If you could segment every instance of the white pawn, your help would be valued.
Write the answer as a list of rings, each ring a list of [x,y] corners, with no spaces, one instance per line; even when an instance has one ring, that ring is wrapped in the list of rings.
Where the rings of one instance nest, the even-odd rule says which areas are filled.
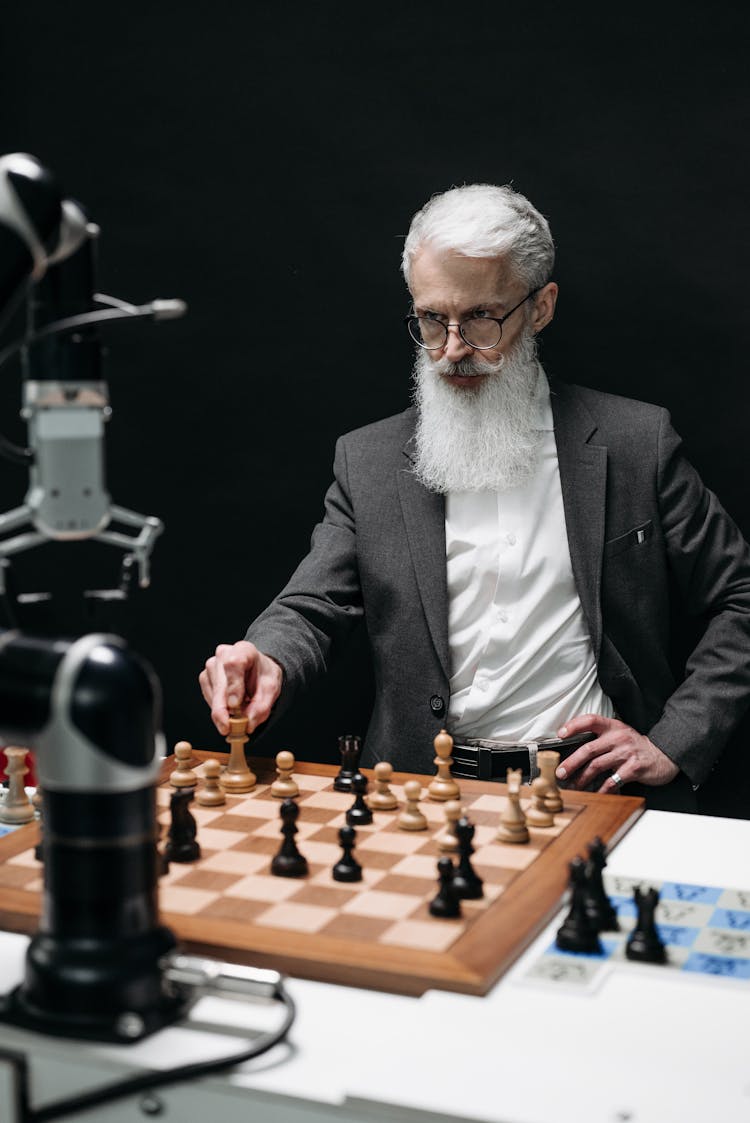
[[[277,778],[271,786],[270,791],[272,796],[283,799],[299,796],[299,787],[291,775],[296,763],[294,755],[288,751],[281,751],[276,755]]]
[[[6,772],[9,784],[4,800],[0,808],[0,822],[17,825],[32,821],[35,817],[34,808],[25,790],[23,778],[28,771],[25,760],[29,750],[21,747],[6,747],[4,751],[6,756]]]
[[[526,810],[526,819],[528,824],[537,827],[550,827],[554,825],[554,818],[552,813],[546,809],[545,801],[549,788],[547,781],[540,775],[535,778],[531,784],[532,805]]]
[[[392,810],[397,808],[398,801],[395,795],[390,789],[389,785],[391,781],[393,773],[392,765],[386,761],[380,761],[374,767],[375,791],[367,795],[366,802],[370,810]]]
[[[445,803],[444,808],[446,823],[445,829],[441,833],[436,840],[439,847],[442,851],[449,852],[454,852],[458,851],[459,845],[459,840],[455,829],[457,823],[463,812],[460,802],[457,800],[450,800]]]
[[[174,752],[176,760],[175,766],[169,778],[171,785],[176,788],[191,787],[197,787],[197,777],[190,764],[192,756],[192,745],[186,741],[180,741],[175,745]]]
[[[428,797],[434,800],[445,801],[458,799],[460,795],[459,787],[451,775],[450,768],[453,761],[452,757],[453,739],[444,728],[433,741],[436,756],[434,762],[438,773],[428,786]]]
[[[400,815],[397,822],[398,828],[405,830],[423,830],[427,828],[427,820],[419,807],[418,802],[422,794],[422,790],[420,782],[416,780],[409,780],[404,785],[404,792],[406,799],[406,806]]]
[[[206,807],[214,807],[226,804],[226,796],[219,782],[221,766],[218,760],[212,758],[206,761],[203,768],[204,786],[199,789],[195,797],[197,804]]]

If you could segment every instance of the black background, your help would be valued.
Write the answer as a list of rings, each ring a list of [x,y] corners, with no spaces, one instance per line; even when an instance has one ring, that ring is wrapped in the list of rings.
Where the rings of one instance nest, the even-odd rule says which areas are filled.
[[[221,748],[197,689],[196,673],[217,642],[233,642],[285,581],[306,548],[329,478],[336,435],[408,405],[411,350],[400,322],[409,305],[397,264],[411,215],[432,193],[468,181],[512,182],[549,218],[558,248],[559,312],[543,341],[544,366],[560,377],[669,406],[694,462],[748,535],[745,324],[748,295],[748,104],[745,5],[692,3],[630,6],[281,3],[114,6],[30,2],[4,13],[2,37],[3,108],[2,151],[29,150],[48,165],[101,226],[99,289],[132,300],[181,295],[191,308],[182,322],[110,328],[106,371],[115,413],[107,431],[108,484],[116,503],[163,517],[167,528],[153,555],[153,587],[134,601],[118,626],[155,666],[163,683],[167,737]],[[302,759],[331,754],[338,731],[363,727],[369,688],[360,645],[355,659],[287,722],[267,751],[286,743]],[[22,588],[43,587],[50,566],[64,567],[85,585],[114,583],[120,561],[110,546],[45,547],[16,563]],[[20,444],[20,369],[7,366],[0,385],[3,431]],[[7,464],[0,471],[2,510],[23,501],[25,471]]]

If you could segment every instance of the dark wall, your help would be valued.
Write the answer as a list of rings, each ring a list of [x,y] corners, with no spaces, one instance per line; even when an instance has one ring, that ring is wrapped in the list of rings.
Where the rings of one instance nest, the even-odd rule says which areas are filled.
[[[397,263],[410,216],[431,193],[465,181],[513,182],[549,217],[558,246],[559,314],[543,341],[544,364],[558,376],[669,405],[698,467],[747,532],[745,348],[749,177],[747,155],[746,18],[741,4],[592,5],[314,4],[95,6],[31,2],[3,15],[4,151],[28,150],[48,164],[101,225],[100,287],[125,298],[182,295],[191,307],[184,322],[110,329],[107,372],[115,414],[108,430],[109,483],[116,502],[164,518],[168,530],[154,552],[154,587],[132,604],[125,628],[164,682],[167,736],[217,744],[196,687],[196,672],[217,642],[235,640],[291,572],[320,513],[336,434],[407,405],[411,354],[400,320],[408,306]],[[313,700],[284,735],[300,757],[329,751],[334,733],[362,721],[366,678],[350,673]],[[21,442],[18,368],[6,368],[0,390],[5,433]],[[24,472],[9,465],[0,471],[2,509],[22,501]],[[53,546],[18,564],[26,584],[43,583]],[[99,585],[117,574],[115,552],[98,549]]]

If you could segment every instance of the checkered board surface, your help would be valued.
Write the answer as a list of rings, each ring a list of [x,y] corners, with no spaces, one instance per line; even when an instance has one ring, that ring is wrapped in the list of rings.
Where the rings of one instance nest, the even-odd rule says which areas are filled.
[[[644,967],[659,971],[678,971],[689,976],[719,977],[750,986],[750,891],[673,882],[659,882],[605,874],[605,888],[617,912],[621,931],[601,933],[602,954],[596,955],[563,952],[555,946],[554,939],[520,976],[525,979],[595,989],[613,968],[623,965],[629,968]],[[626,940],[636,921],[637,911],[632,892],[639,885],[645,888],[652,886],[658,890],[660,897],[655,916],[658,932],[666,947],[667,965],[644,965],[628,961],[625,955]]]
[[[202,858],[192,864],[173,864],[159,882],[160,912],[186,950],[329,981],[418,994],[432,986],[483,994],[557,911],[566,884],[567,862],[597,834],[609,840],[625,832],[642,811],[642,800],[564,792],[565,807],[552,828],[532,829],[529,844],[504,845],[493,840],[506,799],[504,785],[461,781],[461,802],[476,828],[472,864],[484,881],[484,899],[462,902],[462,918],[446,920],[431,917],[427,906],[437,891],[438,836],[444,828],[444,804],[424,798],[420,805],[428,821],[428,830],[407,832],[396,827],[408,775],[396,773],[391,788],[401,805],[393,812],[375,811],[373,825],[357,828],[355,856],[363,867],[363,881],[351,885],[334,881],[330,870],[342,854],[337,835],[354,797],[332,789],[337,768],[300,764],[293,773],[300,789],[296,842],[309,863],[309,876],[298,880],[270,875],[270,861],[281,845],[280,801],[269,793],[274,773],[265,761],[252,762],[260,782],[247,795],[228,795],[226,804],[209,810],[192,801],[190,807],[197,824]],[[0,896],[15,907],[0,909],[0,927],[32,931],[17,919],[33,896],[36,914],[42,884],[40,867],[33,857],[34,825],[19,829],[10,855],[2,849],[11,839],[0,839]],[[157,814],[165,832],[169,819],[171,760],[157,791]],[[25,848],[17,836],[29,831]],[[202,762],[212,754],[193,753]],[[431,778],[419,777],[425,789]]]

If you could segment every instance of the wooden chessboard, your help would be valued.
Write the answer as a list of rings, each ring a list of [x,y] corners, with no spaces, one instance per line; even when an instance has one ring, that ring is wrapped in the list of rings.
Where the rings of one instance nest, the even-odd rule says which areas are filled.
[[[493,841],[506,798],[504,785],[461,780],[462,803],[475,826],[473,866],[484,880],[485,899],[462,902],[463,917],[445,921],[430,916],[427,905],[437,890],[436,862],[441,853],[434,838],[444,827],[444,805],[427,799],[421,804],[429,829],[412,833],[396,828],[397,812],[375,812],[372,826],[358,828],[355,854],[364,869],[362,883],[335,883],[330,870],[341,854],[337,832],[354,797],[332,790],[336,767],[298,763],[294,773],[300,788],[297,843],[310,864],[305,880],[270,876],[270,859],[280,846],[279,801],[268,792],[275,774],[267,760],[251,761],[260,781],[252,793],[228,796],[226,806],[206,810],[192,802],[203,857],[191,865],[173,864],[160,882],[160,912],[186,950],[320,980],[418,995],[433,987],[483,995],[557,911],[567,884],[568,862],[599,834],[610,846],[627,831],[643,811],[642,799],[563,791],[564,807],[552,828],[532,829],[529,844],[513,845]],[[34,932],[40,908],[41,870],[32,853],[38,829],[31,823],[0,840],[0,926],[15,931]],[[157,795],[159,820],[168,823],[172,757],[165,762]],[[403,804],[403,783],[419,778],[425,787],[430,779],[395,772],[392,789]],[[198,761],[226,755],[193,752]]]

